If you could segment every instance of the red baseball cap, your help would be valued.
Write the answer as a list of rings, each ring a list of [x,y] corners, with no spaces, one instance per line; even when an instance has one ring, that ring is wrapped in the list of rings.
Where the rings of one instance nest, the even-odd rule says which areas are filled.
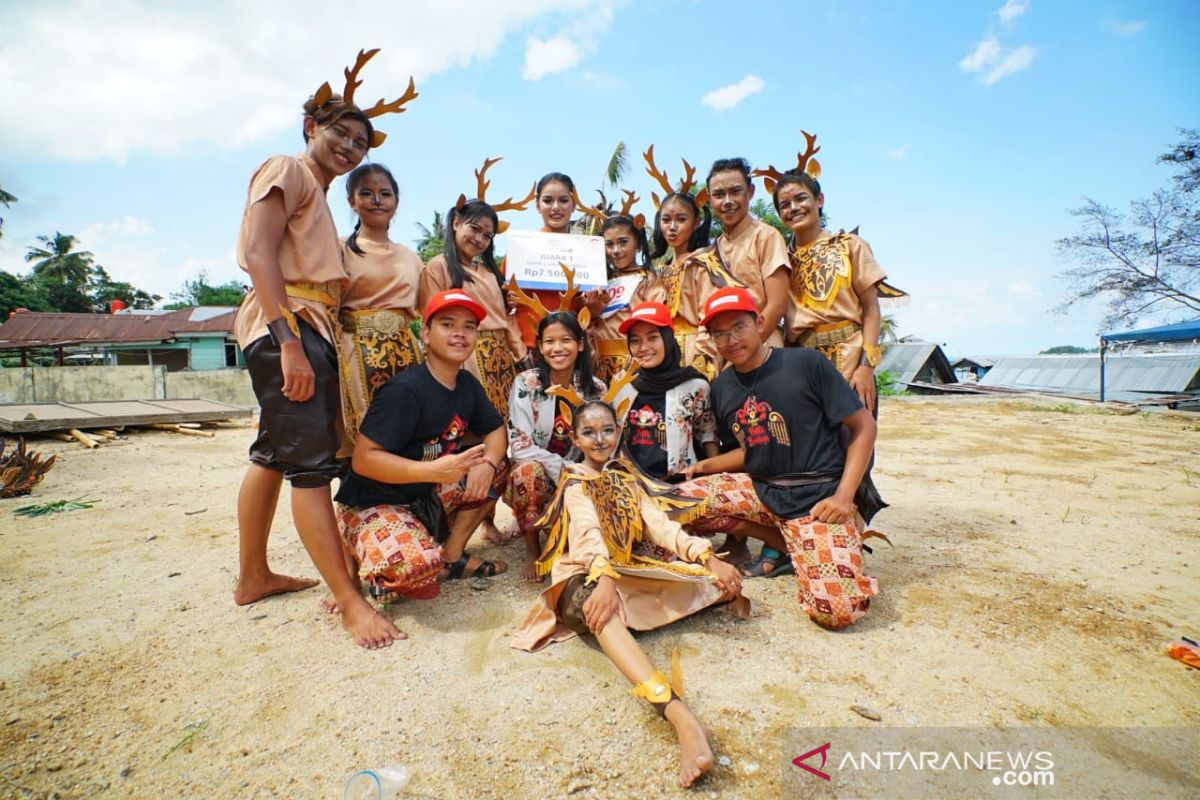
[[[726,287],[715,291],[707,300],[704,305],[703,318],[701,324],[707,326],[713,318],[722,313],[730,311],[743,311],[758,314],[759,310],[756,302],[753,296],[747,289],[739,287]]]
[[[424,321],[426,325],[434,315],[448,308],[459,307],[466,308],[476,317],[477,321],[482,321],[487,315],[486,309],[472,298],[462,289],[449,289],[437,293],[429,301],[425,310]]]
[[[647,302],[633,305],[630,314],[619,326],[618,333],[625,334],[635,323],[644,322],[657,327],[673,327],[672,317],[666,305],[655,302]]]

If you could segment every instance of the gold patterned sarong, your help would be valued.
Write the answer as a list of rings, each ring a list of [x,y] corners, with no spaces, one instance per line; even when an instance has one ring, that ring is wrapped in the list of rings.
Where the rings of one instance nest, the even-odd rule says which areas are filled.
[[[508,344],[505,331],[480,331],[477,338],[474,354],[477,371],[476,376],[480,380],[486,395],[501,416],[507,419],[509,397],[517,372],[513,353]]]
[[[358,428],[376,391],[395,375],[405,368],[423,362],[423,353],[418,339],[411,327],[412,317],[403,312],[391,310],[344,311],[340,317],[341,331],[339,354],[342,364],[343,407],[348,444],[352,447],[357,438]]]
[[[844,375],[848,372],[845,355],[846,348],[841,347],[842,344],[853,340],[861,334],[862,326],[850,320],[845,320],[840,322],[824,324],[805,331],[796,342],[800,346],[816,349],[830,361],[840,373]],[[861,339],[854,351],[861,354]]]

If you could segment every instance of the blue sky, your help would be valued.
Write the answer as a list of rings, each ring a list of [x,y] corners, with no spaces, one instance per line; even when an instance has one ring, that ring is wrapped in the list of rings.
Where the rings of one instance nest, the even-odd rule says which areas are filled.
[[[659,165],[676,179],[681,155],[704,172],[714,158],[735,155],[786,169],[802,146],[801,129],[817,133],[828,211],[836,228],[859,226],[894,283],[913,294],[909,302],[884,310],[897,316],[900,332],[945,343],[951,355],[1029,353],[1060,343],[1093,346],[1102,309],[1090,305],[1063,316],[1050,313],[1063,294],[1054,241],[1077,230],[1069,211],[1088,196],[1118,207],[1167,183],[1169,172],[1153,161],[1177,139],[1176,128],[1200,126],[1199,4],[998,0],[983,2],[766,2],[535,0],[364,3],[282,2],[149,3],[138,0],[68,0],[22,3],[0,0],[0,85],[5,87],[5,121],[0,127],[0,185],[20,199],[4,216],[0,269],[25,274],[23,255],[38,234],[74,233],[114,277],[166,296],[203,268],[215,282],[242,277],[232,253],[249,175],[267,155],[300,151],[299,104],[325,79],[340,87],[341,70],[362,46],[384,49],[364,71],[363,97],[398,96],[413,73],[421,95],[405,114],[380,120],[390,139],[369,157],[393,168],[403,194],[392,237],[412,243],[416,226],[474,189],[473,171],[486,156],[505,156],[491,172],[491,199],[523,195],[538,176],[552,169],[569,173],[589,200],[616,143],[623,140],[635,156],[624,184],[645,198],[638,210],[653,214],[640,153],[653,142]],[[329,193],[342,232],[353,225],[339,180]],[[537,217],[530,212],[509,216],[515,227],[536,227]]]

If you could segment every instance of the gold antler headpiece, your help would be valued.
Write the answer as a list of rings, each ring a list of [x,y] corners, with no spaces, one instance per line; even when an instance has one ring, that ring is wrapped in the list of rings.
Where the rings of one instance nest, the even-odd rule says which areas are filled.
[[[507,287],[513,302],[528,309],[534,318],[534,324],[540,323],[541,319],[551,313],[538,297],[528,294],[517,285],[514,275],[509,280]],[[559,266],[566,278],[567,286],[564,292],[560,293],[558,312],[571,312],[571,306],[578,292],[574,282],[575,270],[564,263],[559,261]],[[586,307],[578,313],[578,319],[582,328],[587,329],[590,323],[590,312]]]
[[[546,390],[546,394],[554,396],[566,401],[567,406],[563,410],[563,416],[568,426],[572,424],[573,410],[583,404],[585,400],[576,388],[572,385],[564,387],[559,385],[555,385]],[[611,407],[623,388],[631,382],[639,368],[636,363],[631,363],[625,370],[616,377],[600,399]],[[623,419],[627,413],[632,399],[627,397],[621,404],[619,408],[614,407],[617,421]]]
[[[813,157],[821,148],[815,144],[817,136],[802,130],[802,133],[806,140],[806,150],[802,153],[797,153],[797,165],[791,172],[805,173],[814,179],[818,179],[821,173],[820,163]],[[764,186],[768,192],[773,192],[775,185],[784,175],[772,165],[764,169],[757,169],[752,172],[753,177],[764,177]]]
[[[666,172],[657,168],[654,159],[654,146],[653,144],[642,154],[647,164],[647,174],[654,178],[667,195],[674,193],[688,194],[696,186],[695,169],[686,159],[681,159],[685,174],[677,186],[673,187]],[[707,189],[701,189],[695,196],[695,200],[698,206],[706,205],[708,198]],[[661,206],[661,198],[653,191],[651,197],[656,210]]]
[[[491,184],[486,178],[486,174],[491,167],[500,161],[502,157],[486,158],[481,168],[474,171],[477,183],[476,196],[478,200],[486,202],[486,193]],[[523,211],[536,196],[536,182],[527,196],[520,201],[516,201],[511,197],[499,203],[488,203],[497,214],[509,210]],[[455,207],[460,209],[467,203],[466,195],[460,194]],[[500,221],[497,227],[496,233],[502,233],[509,227],[509,223],[505,221]]]
[[[360,108],[354,104],[354,93],[362,83],[358,76],[363,66],[380,51],[378,47],[370,50],[360,50],[353,67],[344,68],[346,83],[340,102]],[[402,113],[407,109],[403,107],[419,95],[415,88],[415,82],[411,76],[408,88],[401,97],[388,103],[382,98],[369,109],[360,109],[369,120],[390,113]],[[336,99],[329,82],[325,82],[318,89],[313,97],[318,108]],[[374,129],[371,146],[377,147],[383,144],[388,134]]]

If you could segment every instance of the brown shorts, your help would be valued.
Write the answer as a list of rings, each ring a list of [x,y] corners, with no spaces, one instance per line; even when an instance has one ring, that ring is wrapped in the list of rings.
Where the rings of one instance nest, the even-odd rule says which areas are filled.
[[[564,625],[577,634],[590,634],[583,611],[583,606],[596,588],[596,583],[586,585],[586,576],[580,574],[567,578],[566,585],[560,594],[557,604],[557,611]]]
[[[304,350],[314,374],[314,396],[301,404],[287,399],[282,393],[281,350],[269,334],[250,343],[244,350],[246,364],[261,411],[259,433],[249,450],[250,462],[282,473],[294,488],[317,488],[329,485],[341,472],[336,456],[340,444],[337,430],[341,399],[336,349],[302,319],[298,319]]]

